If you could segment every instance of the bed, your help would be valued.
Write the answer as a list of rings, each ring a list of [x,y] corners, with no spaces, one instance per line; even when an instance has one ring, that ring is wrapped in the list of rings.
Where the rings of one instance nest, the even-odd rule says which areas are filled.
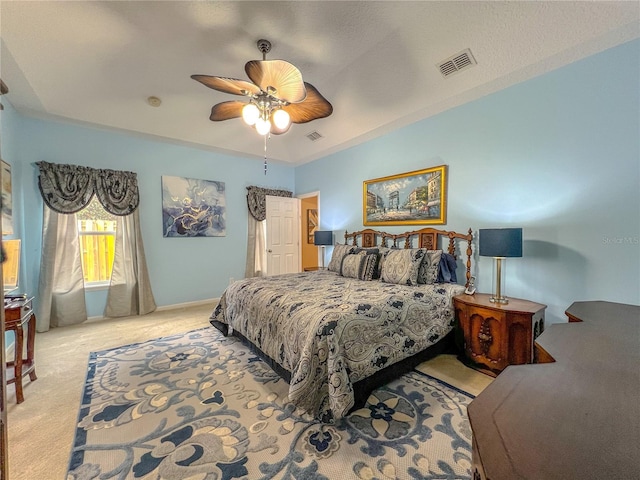
[[[210,319],[211,324],[227,335],[235,335],[248,344],[289,383],[289,401],[326,423],[334,422],[365,401],[372,390],[428,357],[437,354],[454,325],[453,296],[463,292],[470,279],[472,234],[426,228],[396,235],[370,229],[345,234],[345,244],[336,245],[327,270],[246,279],[234,282],[224,292]],[[457,284],[453,266],[457,264],[456,246],[466,242],[466,276]]]

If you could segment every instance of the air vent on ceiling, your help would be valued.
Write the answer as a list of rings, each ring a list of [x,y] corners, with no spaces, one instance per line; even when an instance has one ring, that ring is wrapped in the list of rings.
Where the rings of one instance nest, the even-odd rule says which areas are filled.
[[[471,49],[466,49],[439,63],[437,66],[444,77],[447,77],[461,71],[476,65],[477,63],[470,50]]]
[[[317,131],[313,131],[305,135],[312,141],[316,141],[324,137]]]

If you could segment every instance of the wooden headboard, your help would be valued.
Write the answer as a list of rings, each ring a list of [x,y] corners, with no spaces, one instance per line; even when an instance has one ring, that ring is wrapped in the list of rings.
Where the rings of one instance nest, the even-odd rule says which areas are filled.
[[[441,249],[446,251],[457,259],[456,248],[456,239],[467,241],[466,252],[466,279],[465,286],[468,286],[471,276],[471,261],[472,251],[471,247],[472,239],[472,228],[466,234],[450,231],[440,230],[428,227],[423,229],[397,234],[393,234],[381,231],[370,229],[366,229],[350,233],[345,230],[345,244],[350,244],[354,246],[358,246],[358,238],[360,238],[360,247],[367,248],[379,246],[397,248],[401,246],[405,248],[425,248],[431,250]],[[448,238],[448,243],[445,245],[445,238]],[[388,245],[388,240],[392,240],[392,244]],[[416,238],[418,240],[414,246],[413,243]]]

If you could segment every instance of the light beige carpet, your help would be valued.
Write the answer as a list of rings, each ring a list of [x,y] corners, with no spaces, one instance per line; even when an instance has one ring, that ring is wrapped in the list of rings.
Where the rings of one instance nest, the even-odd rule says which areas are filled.
[[[10,480],[65,480],[86,373],[89,352],[142,341],[208,326],[208,319],[215,305],[211,304],[177,310],[166,310],[139,317],[130,317],[122,319],[110,319],[55,329],[36,335],[36,371],[38,379],[32,383],[25,379],[24,386],[25,401],[18,406],[15,402],[15,392],[12,384],[8,386],[9,474]]]
[[[33,480],[64,479],[66,473],[73,441],[89,353],[209,326],[208,319],[214,304],[178,310],[157,312],[148,316],[96,322],[79,326],[60,328],[36,336],[36,369],[39,379],[32,383],[25,382],[25,403],[16,406],[13,387],[9,385],[9,443],[10,479],[15,480]],[[475,395],[481,391],[492,379],[463,366],[452,356],[444,355],[422,365],[420,370]]]

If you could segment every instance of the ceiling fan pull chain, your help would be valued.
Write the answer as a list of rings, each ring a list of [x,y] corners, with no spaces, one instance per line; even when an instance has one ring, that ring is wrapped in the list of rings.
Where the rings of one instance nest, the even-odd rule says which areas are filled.
[[[265,177],[267,173],[267,137],[271,135],[264,135],[264,173]]]

